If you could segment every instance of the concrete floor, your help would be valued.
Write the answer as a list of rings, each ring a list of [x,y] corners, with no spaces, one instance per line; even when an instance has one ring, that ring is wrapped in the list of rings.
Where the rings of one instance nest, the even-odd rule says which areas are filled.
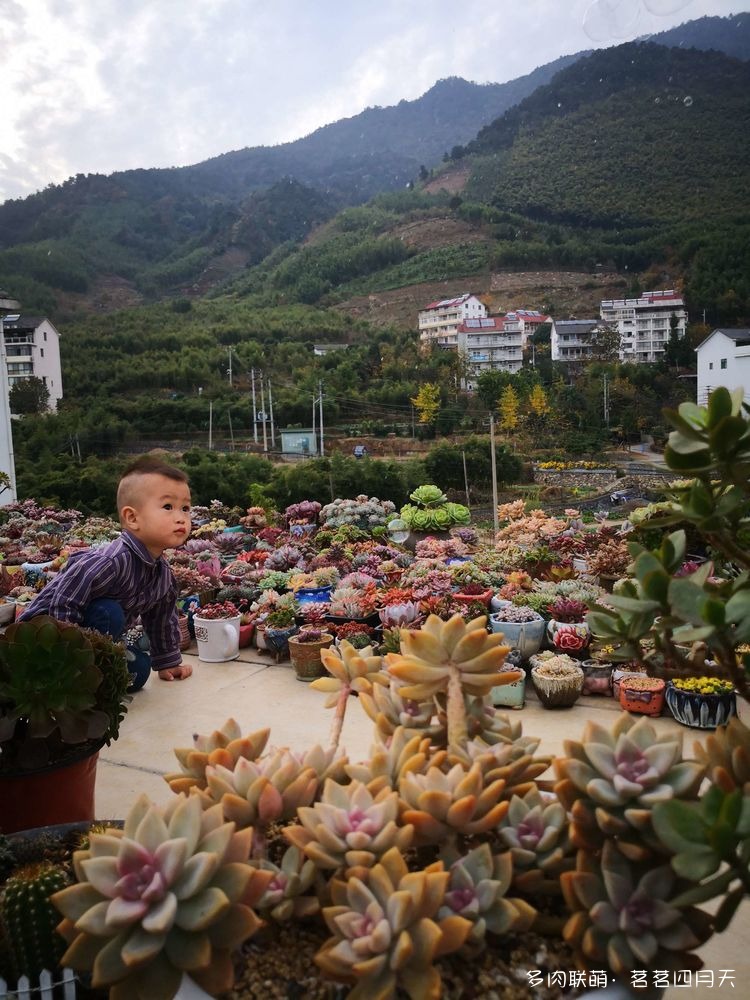
[[[122,818],[135,798],[144,791],[155,803],[166,803],[172,794],[161,776],[178,768],[172,748],[191,746],[193,733],[207,734],[220,727],[231,716],[246,733],[270,725],[272,733],[268,745],[303,750],[317,743],[327,744],[332,712],[323,708],[325,696],[297,680],[290,663],[275,664],[268,653],[252,649],[240,650],[240,659],[222,663],[203,663],[191,648],[183,657],[195,669],[192,677],[184,681],[166,683],[153,676],[145,688],[134,697],[121,728],[121,738],[100,753],[96,791],[97,815],[102,818]],[[589,718],[608,727],[619,708],[612,698],[584,697],[571,709],[547,710],[530,693],[524,709],[508,713],[522,721],[525,735],[542,735],[539,753],[561,755],[565,738],[579,738]],[[715,972],[714,990],[737,997],[750,996],[750,904],[744,903],[727,932],[716,937],[701,950],[706,969]],[[353,761],[367,757],[374,727],[354,697],[348,707],[341,743]],[[665,717],[652,720],[659,731],[673,731],[683,736],[685,753],[691,753],[694,741],[706,739],[706,731],[688,729]],[[734,970],[734,990],[729,982],[718,986],[719,970]],[[668,1000],[686,1000],[685,989],[672,987],[667,993]],[[711,987],[693,984],[689,996],[700,996]],[[746,722],[750,716],[746,703],[742,703],[739,710]]]

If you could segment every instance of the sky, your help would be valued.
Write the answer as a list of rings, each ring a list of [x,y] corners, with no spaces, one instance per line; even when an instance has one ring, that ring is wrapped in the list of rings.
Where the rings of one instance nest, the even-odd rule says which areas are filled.
[[[620,43],[706,15],[727,15],[749,8],[746,0],[417,0],[0,0],[0,200],[21,197],[78,173],[107,173],[128,168],[187,165],[245,146],[271,145],[298,138],[325,124],[355,115],[367,107],[416,99],[441,78],[457,75],[480,83],[509,81],[563,54]]]

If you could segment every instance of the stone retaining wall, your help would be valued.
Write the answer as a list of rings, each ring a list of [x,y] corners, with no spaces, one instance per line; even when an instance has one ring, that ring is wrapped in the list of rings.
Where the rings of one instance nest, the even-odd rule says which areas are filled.
[[[542,485],[568,488],[592,488],[602,493],[625,489],[638,489],[662,492],[670,479],[657,473],[652,475],[641,473],[618,476],[616,468],[591,470],[579,469],[561,470],[534,470],[534,482]]]

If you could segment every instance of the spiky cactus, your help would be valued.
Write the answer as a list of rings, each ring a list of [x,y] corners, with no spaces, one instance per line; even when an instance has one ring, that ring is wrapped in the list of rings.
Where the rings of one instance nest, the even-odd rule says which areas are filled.
[[[321,800],[313,806],[300,808],[297,813],[301,825],[286,827],[283,832],[288,842],[297,847],[321,869],[334,871],[344,870],[347,877],[367,878],[369,870],[393,847],[403,851],[411,845],[415,829],[409,824],[397,825],[399,803],[397,793],[384,789],[374,797],[360,781],[354,781],[345,787],[329,780],[324,788]]]
[[[580,742],[569,740],[564,741],[566,757],[555,759],[554,765],[558,780],[555,791],[563,806],[570,811],[572,840],[575,846],[586,849],[597,849],[606,837],[617,837],[619,848],[634,859],[645,858],[650,850],[664,851],[652,831],[651,812],[655,803],[672,799],[696,799],[705,770],[698,762],[681,760],[682,739],[670,733],[659,735],[645,716],[636,722],[627,713],[621,713],[610,732],[594,722],[587,723]]]
[[[446,622],[431,614],[421,629],[415,631],[401,630],[401,654],[387,654],[384,662],[390,674],[407,684],[399,691],[402,697],[423,700],[445,691],[447,698],[448,747],[459,751],[465,746],[468,736],[464,698],[465,694],[484,697],[495,686],[512,682],[521,678],[518,672],[499,672],[509,648],[504,646],[502,634],[487,635],[486,617],[482,616],[466,624],[458,614]]]
[[[54,894],[52,901],[65,917],[58,928],[70,944],[61,962],[76,970],[93,970],[93,988],[110,988],[110,1000],[170,1000],[178,990],[184,972],[210,993],[230,989],[234,978],[230,952],[262,925],[252,908],[266,891],[273,874],[248,865],[251,830],[235,831],[233,823],[224,823],[219,805],[203,812],[197,797],[178,796],[162,812],[142,795],[130,810],[123,829],[92,835],[89,850],[74,853],[74,866],[78,883]]]
[[[42,861],[22,866],[6,881],[0,893],[0,957],[7,966],[5,974],[13,983],[24,974],[34,981],[43,969],[55,970],[65,949],[65,942],[55,929],[59,921],[59,915],[48,898],[71,882],[70,877],[62,867]]]
[[[356,985],[348,995],[351,1000],[395,997],[401,988],[414,1000],[437,1000],[441,993],[441,978],[434,966],[435,959],[461,948],[472,927],[471,922],[460,916],[437,917],[449,879],[449,873],[442,871],[410,872],[398,849],[392,848],[370,872],[367,884],[354,877],[345,882],[334,879],[332,883],[333,906],[323,909],[323,915],[333,936],[314,957],[324,974],[335,980]]]
[[[486,945],[486,931],[499,935],[511,932],[523,932],[530,928],[536,916],[536,910],[522,899],[506,898],[513,874],[513,862],[509,853],[493,856],[488,843],[483,843],[463,857],[457,856],[448,850],[441,853],[441,861],[447,865],[450,877],[443,904],[438,912],[440,918],[458,915],[470,921],[473,926],[462,949],[470,955],[479,953]],[[431,866],[427,870],[433,870],[437,866]]]

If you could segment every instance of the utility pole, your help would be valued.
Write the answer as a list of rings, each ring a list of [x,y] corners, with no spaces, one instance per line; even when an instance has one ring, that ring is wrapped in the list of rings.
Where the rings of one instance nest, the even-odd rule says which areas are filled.
[[[231,345],[228,349],[228,374],[229,384],[231,388],[233,385],[232,360],[232,350]]]
[[[268,450],[267,439],[266,416],[265,412],[264,391],[263,377],[261,372],[260,385],[260,403],[261,409],[260,413],[262,422],[263,440],[263,448],[265,454]]]
[[[494,416],[492,412],[490,414],[490,435],[491,457],[492,488],[493,506],[493,525],[496,537],[499,529],[497,482],[494,423]]]
[[[415,440],[415,428],[414,411],[414,407],[412,404],[411,409],[411,416],[412,436],[412,440]]]
[[[313,392],[312,399],[312,432],[313,454],[318,455],[318,447],[316,435],[316,408],[317,400],[315,395]]]
[[[210,401],[209,406],[209,430],[208,449],[213,450],[212,426],[213,422],[213,403],[214,402]]]
[[[271,428],[270,427],[271,435],[271,446],[273,450],[275,447],[275,437],[274,416],[273,409],[272,390],[271,381],[269,377],[268,382],[269,412]]]
[[[467,506],[470,506],[470,496],[468,480],[465,450],[462,449],[462,457],[466,496]]]
[[[320,454],[322,458],[325,454],[324,439],[323,410],[323,392],[322,381],[319,381],[319,413],[320,435]]]
[[[609,430],[610,422],[609,390],[608,383],[608,375],[604,373],[603,380],[603,412],[605,425]]]
[[[257,414],[255,384],[255,370],[253,366],[251,370],[252,400],[253,418],[253,432],[255,445],[258,443]]]
[[[231,450],[234,451],[235,449],[235,444],[234,440],[232,422],[231,413],[231,409],[229,408],[227,409],[230,434],[231,446]]]

